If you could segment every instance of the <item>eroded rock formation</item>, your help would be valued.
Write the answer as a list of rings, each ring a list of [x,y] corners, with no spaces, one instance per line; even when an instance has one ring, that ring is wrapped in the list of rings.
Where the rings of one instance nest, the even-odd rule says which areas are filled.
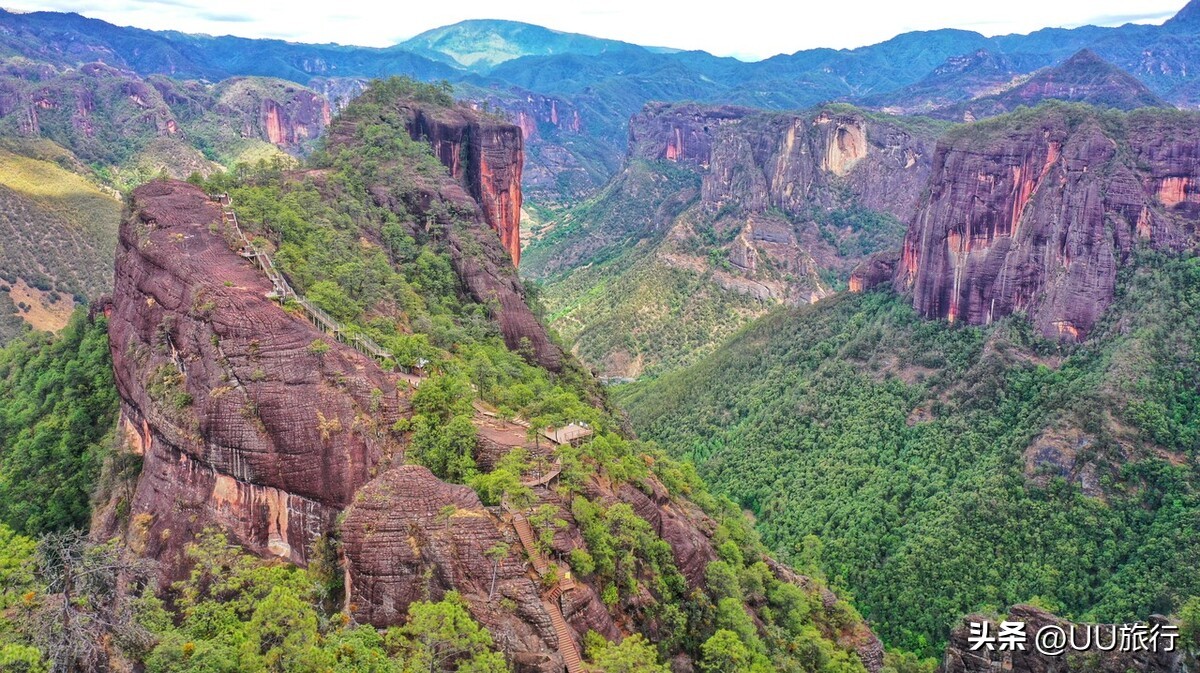
[[[731,202],[756,211],[775,207],[797,215],[813,205],[836,206],[838,182],[844,182],[866,207],[907,220],[915,208],[920,189],[928,177],[933,145],[932,137],[911,133],[896,123],[879,121],[851,108],[830,107],[807,115],[790,115],[726,106],[651,104],[630,122],[631,154],[636,157],[681,162],[704,169],[702,198],[716,209]]]
[[[331,121],[331,111],[328,102],[316,93],[308,90],[296,88],[288,98],[282,101],[266,98],[261,101],[260,123],[269,142],[284,148],[293,148],[318,137]],[[247,128],[247,135],[253,132]]]
[[[0,128],[10,134],[49,137],[86,160],[104,163],[120,162],[148,146],[158,148],[150,153],[170,174],[187,175],[191,170],[212,167],[198,166],[200,146],[226,152],[234,138],[251,138],[268,142],[292,154],[304,154],[330,123],[331,110],[324,97],[312,90],[296,84],[268,78],[239,77],[212,84],[195,81],[176,81],[158,75],[143,79],[136,74],[100,63],[89,63],[75,69],[41,65],[13,63],[0,70]],[[179,154],[188,153],[187,162]]]
[[[912,293],[915,308],[926,317],[981,324],[1024,310],[1044,334],[1075,340],[1084,338],[1113,298],[1117,272],[1137,244],[1176,250],[1194,244],[1200,204],[1200,129],[1193,115],[1144,111],[1130,114],[1121,125],[1106,124],[1098,114],[1052,105],[1036,112],[1001,118],[954,133],[938,147],[927,191],[908,230],[894,282],[896,289]]]
[[[670,636],[644,609],[653,599],[647,594],[607,607],[590,577],[575,577],[570,591],[547,594],[547,582],[531,569],[509,510],[483,506],[472,489],[443,482],[423,467],[403,464],[402,437],[393,430],[394,421],[410,415],[408,388],[370,359],[321,333],[300,314],[290,312],[266,296],[272,288],[265,275],[235,251],[219,208],[200,189],[183,182],[157,181],[135,189],[121,231],[114,298],[109,306],[110,343],[121,401],[121,428],[143,461],[124,532],[133,549],[162,561],[164,579],[177,577],[188,568],[182,550],[203,529],[217,526],[253,553],[306,565],[315,541],[333,531],[340,514],[347,611],[361,621],[383,627],[400,622],[411,603],[457,591],[519,671],[562,671],[565,636],[578,643],[589,630],[613,639],[636,630],[658,637]],[[592,476],[581,490],[588,500],[607,504],[626,503],[666,542],[690,589],[703,587],[706,564],[717,557],[713,537],[718,525],[692,503],[673,496],[652,476],[638,488]],[[563,567],[572,550],[586,547],[567,498],[552,487],[536,486],[538,504],[556,506],[566,525],[556,529],[549,552]],[[831,633],[844,647],[859,650],[870,670],[877,670],[877,641],[861,623]],[[111,507],[95,524],[99,537],[123,528]],[[776,575],[811,592],[810,582],[771,562]],[[554,628],[559,615],[565,618],[566,632]]]
[[[518,126],[488,119],[481,114],[464,108],[413,109],[410,131],[414,139],[425,139],[433,145],[434,152],[455,178],[462,181],[469,193],[479,204],[487,223],[498,235],[514,266],[519,266],[520,256],[521,177],[524,159],[522,131]]]
[[[407,409],[407,396],[361,354],[331,341],[265,296],[272,288],[264,275],[233,251],[219,233],[220,210],[200,189],[181,182],[155,182],[139,187],[131,197],[132,211],[121,227],[110,328],[115,375],[122,402],[122,426],[145,462],[131,506],[134,544],[169,567],[179,567],[183,546],[208,525],[221,525],[251,551],[303,564],[314,539],[329,529],[337,512],[348,506],[358,489],[371,478],[372,468],[398,449],[385,429]],[[310,346],[322,340],[332,347],[324,354]]]

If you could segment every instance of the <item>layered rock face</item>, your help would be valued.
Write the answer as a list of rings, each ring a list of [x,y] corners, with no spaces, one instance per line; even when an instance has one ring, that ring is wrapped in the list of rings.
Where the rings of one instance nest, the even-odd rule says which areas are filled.
[[[514,266],[519,266],[521,248],[520,235],[520,222],[522,198],[521,179],[524,160],[522,130],[518,126],[486,119],[481,114],[461,108],[432,110],[413,109],[410,131],[414,139],[427,139],[432,145],[435,153],[456,179],[461,180],[470,194],[480,205],[486,222],[498,235]]]
[[[551,339],[526,302],[524,286],[515,270],[520,254],[521,169],[523,164],[521,132],[518,126],[489,120],[466,107],[428,108],[401,102],[401,108],[409,117],[408,130],[413,138],[429,142],[435,154],[451,173],[446,179],[424,186],[415,202],[398,204],[388,184],[373,185],[370,190],[381,207],[400,209],[400,213],[428,213],[446,236],[453,267],[469,294],[480,303],[494,307],[493,317],[510,349],[530,352],[534,362],[553,371],[560,371],[564,362],[563,352]],[[341,119],[330,129],[329,140],[332,146],[356,143],[354,120]],[[455,218],[473,219],[479,226],[455,227]]]
[[[48,138],[72,151],[86,163],[137,169],[154,174],[162,172],[182,177],[194,172],[209,173],[217,167],[201,150],[228,156],[243,151],[246,139],[261,140],[296,156],[308,152],[330,122],[330,108],[324,97],[300,85],[267,78],[236,78],[213,84],[194,81],[176,81],[159,75],[147,78],[100,63],[89,63],[76,69],[17,63],[0,68],[0,133]]]
[[[129,135],[171,136],[179,132],[178,124],[155,89],[136,76],[100,63],[86,64],[77,70],[59,71],[50,66],[11,64],[0,75],[0,119],[15,134],[30,136],[49,136],[68,147],[79,146],[86,152],[93,145],[112,139],[110,134]]]
[[[584,197],[601,185],[619,168],[624,149],[626,115],[612,115],[587,109],[577,101],[515,88],[504,92],[489,91],[488,95],[477,98],[474,105],[502,111],[508,120],[521,128],[525,149],[525,161],[522,182],[527,195],[537,195],[539,202],[558,201],[565,197]],[[586,119],[581,109],[590,113]]]
[[[579,643],[589,630],[614,639],[636,630],[658,637],[670,636],[642,610],[649,595],[609,608],[590,578],[575,578],[571,590],[548,596],[545,582],[530,568],[510,512],[483,506],[472,489],[440,481],[424,467],[402,464],[402,438],[392,427],[411,413],[407,388],[369,359],[321,333],[300,314],[291,313],[266,296],[272,288],[265,275],[233,249],[219,209],[200,189],[183,182],[157,181],[135,189],[121,230],[114,297],[108,309],[111,347],[121,404],[121,426],[130,445],[143,456],[143,468],[132,498],[125,534],[132,548],[161,561],[165,581],[187,571],[182,549],[203,529],[217,526],[254,554],[306,565],[314,542],[334,530],[338,517],[348,614],[381,628],[402,622],[410,603],[459,591],[475,619],[487,627],[518,671],[563,671],[564,637]],[[665,541],[690,588],[703,587],[706,564],[718,557],[712,538],[718,525],[691,503],[671,496],[653,476],[640,487],[613,484],[596,476],[581,488],[586,499],[606,504],[627,503]],[[586,546],[567,499],[552,487],[536,486],[539,505],[555,505],[566,525],[555,530],[550,553],[559,563]],[[837,633],[842,647],[859,650],[872,671],[879,642],[860,622]],[[96,535],[107,538],[121,527],[111,510],[96,523]],[[811,590],[806,580],[774,565],[777,576]]]
[[[933,146],[933,138],[912,133],[897,124],[877,121],[854,109],[831,107],[806,115],[786,115],[733,107],[652,104],[630,122],[631,155],[647,159],[665,159],[703,169],[702,198],[715,209],[733,203],[755,211],[777,208],[797,215],[813,205],[834,206],[837,198],[834,187],[845,184],[869,209],[886,212],[906,221],[915,208],[920,188],[928,178]]]
[[[122,427],[144,458],[144,468],[131,506],[134,543],[169,568],[179,568],[182,548],[205,527],[219,524],[251,551],[304,564],[313,540],[328,530],[336,513],[348,505],[358,489],[372,477],[372,468],[398,448],[385,430],[408,406],[393,380],[359,353],[333,342],[265,296],[272,288],[264,275],[231,249],[220,233],[221,213],[200,189],[180,182],[153,182],[136,189],[131,198],[132,211],[121,227],[109,331],[117,384],[122,401]],[[311,345],[319,340],[331,346],[323,355]]]
[[[1112,626],[1100,626],[1099,644],[1094,630],[1088,637],[1085,630],[1092,625],[1076,624],[1076,645],[1085,646],[1082,651],[1050,656],[1039,653],[1034,644],[1034,636],[1045,626],[1058,626],[1070,637],[1072,624],[1038,608],[1027,605],[1017,605],[1010,609],[1007,620],[1025,623],[1028,640],[1023,650],[1002,651],[983,648],[971,650],[969,623],[989,623],[991,635],[999,632],[996,620],[978,615],[969,616],[953,630],[941,668],[942,673],[991,673],[998,670],[1016,673],[1125,673],[1130,670],[1145,673],[1183,673],[1186,669],[1182,647],[1177,644],[1174,652],[1124,651],[1118,646],[1102,650],[1100,646],[1107,646],[1113,637]],[[1149,623],[1163,625],[1168,623],[1164,617],[1152,617]]]
[[[291,91],[289,96],[280,101],[269,98],[263,98],[260,103],[260,109],[257,128],[246,125],[243,131],[244,135],[258,137],[258,128],[270,143],[286,149],[297,148],[307,142],[318,138],[331,121],[331,110],[327,101],[315,92],[296,87]]]
[[[1000,118],[950,135],[938,148],[925,196],[908,230],[894,280],[896,289],[912,293],[914,306],[923,316],[980,325],[1023,310],[1044,334],[1075,340],[1084,338],[1111,301],[1119,269],[1137,244],[1176,250],[1194,244],[1200,201],[1200,128],[1192,114],[1140,112],[1125,117],[1123,124],[1105,124],[1097,114],[1061,106],[1051,106],[1029,113]]]

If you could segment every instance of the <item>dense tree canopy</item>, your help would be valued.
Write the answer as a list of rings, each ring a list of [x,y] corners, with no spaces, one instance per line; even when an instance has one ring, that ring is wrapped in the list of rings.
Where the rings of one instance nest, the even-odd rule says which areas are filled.
[[[933,655],[941,648],[951,624],[966,612],[1036,599],[1074,618],[1124,621],[1172,611],[1200,588],[1195,559],[1200,558],[1200,393],[1194,383],[1200,379],[1200,259],[1146,254],[1121,279],[1117,302],[1087,344],[1070,348],[1042,341],[1020,317],[990,328],[955,327],[920,320],[901,298],[882,293],[840,297],[798,310],[777,313],[741,333],[728,346],[690,370],[629,387],[621,394],[642,437],[657,440],[673,454],[694,459],[715,488],[754,513],[767,546],[799,566],[817,567],[861,608],[887,641]],[[729,583],[718,571],[716,585]]]
[[[57,337],[41,332],[28,332],[0,350],[0,522],[30,535],[88,525],[90,514],[89,500],[116,420],[117,400],[106,331],[107,321],[102,317],[90,322],[84,309],[78,309],[68,326]]]

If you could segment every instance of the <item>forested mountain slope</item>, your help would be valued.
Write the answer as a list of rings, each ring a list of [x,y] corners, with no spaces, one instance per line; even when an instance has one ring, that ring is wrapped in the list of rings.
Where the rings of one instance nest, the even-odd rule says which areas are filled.
[[[507,184],[519,203],[519,130],[454,102],[444,88],[395,79],[373,85],[335,121],[327,143],[304,169],[284,171],[270,164],[193,183],[157,179],[134,190],[122,222],[113,299],[21,366],[24,342],[0,353],[0,374],[16,403],[0,406],[0,430],[18,438],[0,454],[0,487],[19,498],[0,511],[5,589],[0,598],[0,661],[88,670],[141,665],[149,671],[201,670],[215,661],[238,670],[395,670],[560,671],[586,661],[604,669],[662,671],[666,664],[733,670],[882,671],[885,653],[861,617],[822,584],[773,561],[735,506],[707,494],[692,470],[629,438],[595,382],[551,342],[525,301],[509,255],[487,215]],[[42,388],[52,406],[45,426],[27,437],[32,391]],[[106,325],[119,404],[118,441],[111,440],[112,386],[100,346]],[[93,485],[91,543],[62,531],[78,523]],[[570,444],[551,428],[585,430]],[[59,408],[81,396],[91,405],[71,412]],[[6,526],[44,536],[37,546]],[[75,466],[74,480],[54,480]]]
[[[804,113],[788,114],[724,106],[652,104],[633,119],[626,168],[593,198],[567,211],[555,224],[538,230],[525,252],[523,274],[543,279],[543,299],[553,323],[586,362],[608,376],[632,377],[659,372],[693,361],[748,321],[773,306],[813,302],[845,287],[851,270],[870,253],[895,248],[929,174],[935,138],[948,124],[926,120],[895,118],[840,105],[820,107]]]
[[[1034,600],[1072,617],[1122,621],[1170,612],[1200,590],[1193,567],[1200,551],[1200,455],[1200,404],[1195,334],[1200,330],[1200,264],[1196,258],[1143,253],[1121,273],[1116,300],[1088,342],[1068,349],[1040,339],[1023,318],[1008,318],[988,328],[956,327],[920,319],[902,298],[886,292],[842,296],[764,317],[693,367],[620,390],[619,396],[641,437],[657,441],[672,455],[694,459],[713,486],[754,513],[766,544],[794,564],[819,566],[836,586],[853,588],[856,603],[888,642],[934,653],[959,614]]]
[[[0,249],[0,344],[5,342],[26,327],[54,332],[65,326],[74,308],[110,289],[116,230],[121,205],[115,194],[82,175],[87,172],[70,153],[49,142],[10,141],[0,147],[0,226],[4,242]]]

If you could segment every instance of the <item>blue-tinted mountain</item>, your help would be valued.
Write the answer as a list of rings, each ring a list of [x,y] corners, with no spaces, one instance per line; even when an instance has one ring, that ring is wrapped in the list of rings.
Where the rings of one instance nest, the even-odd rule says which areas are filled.
[[[596,55],[611,52],[664,51],[660,49],[650,49],[620,41],[558,31],[523,22],[487,19],[465,21],[429,30],[403,42],[397,46],[436,61],[478,72],[484,72],[501,63],[525,56],[546,56],[559,54]]]
[[[275,40],[189,34],[171,31],[154,31],[120,26],[70,13],[43,12],[17,13],[0,10],[0,56],[20,56],[61,66],[72,66],[99,61],[143,75],[162,74],[175,78],[218,80],[239,75],[271,76],[304,83],[316,76],[377,77],[393,74],[404,74],[430,80],[455,76],[454,68],[399,48],[376,48],[305,44]]]
[[[1018,79],[1062,62],[1084,48],[1140,80],[1156,96],[1183,107],[1200,103],[1195,74],[1200,71],[1200,0],[1194,0],[1166,24],[1041,30],[1030,34],[987,37],[975,32],[951,29],[904,33],[879,44],[853,49],[809,49],[750,63],[697,51],[654,49],[507,21],[469,21],[430,31],[385,49],[160,32],[118,26],[72,14],[38,12],[26,14],[0,13],[0,56],[18,56],[66,67],[98,60],[139,73],[216,80],[238,75],[272,76],[316,86],[322,91],[361,90],[362,80],[400,73],[424,80],[450,79],[471,96],[498,106],[529,130],[531,106],[541,106],[536,116],[545,131],[532,143],[547,170],[530,173],[557,195],[575,199],[599,185],[620,165],[629,118],[650,101],[690,101],[795,110],[838,99],[903,112],[922,112],[1001,90]],[[993,65],[955,70],[954,64],[985,52]],[[561,181],[548,173],[566,165],[571,178]],[[569,123],[564,125],[557,108],[570,109]],[[344,79],[360,80],[347,87],[337,83]]]
[[[1002,92],[953,105],[933,112],[932,116],[954,120],[968,120],[1004,114],[1022,106],[1032,107],[1044,100],[1056,100],[1085,103],[1099,107],[1117,109],[1126,111],[1144,107],[1173,107],[1135,77],[1101,58],[1092,51],[1084,49],[1057,66],[1040,71],[1025,81]]]

